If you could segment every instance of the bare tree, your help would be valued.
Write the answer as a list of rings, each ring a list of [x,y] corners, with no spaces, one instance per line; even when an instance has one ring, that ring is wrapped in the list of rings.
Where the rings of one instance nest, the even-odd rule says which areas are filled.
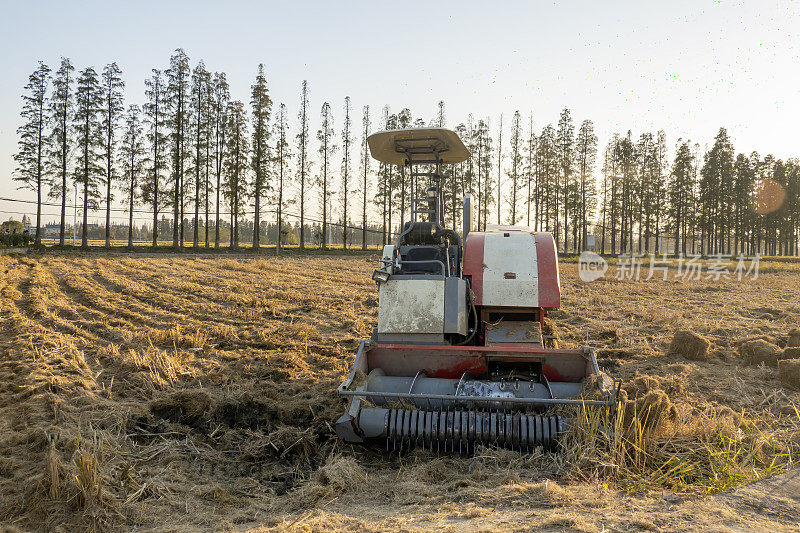
[[[507,170],[507,174],[510,180],[511,191],[509,196],[510,214],[510,223],[513,225],[518,222],[517,214],[518,200],[518,193],[523,185],[522,166],[522,139],[521,116],[519,111],[515,111],[512,120],[510,136],[510,159],[511,167]]]
[[[436,127],[441,128],[445,128],[445,105],[444,101],[439,101],[438,106],[437,117],[435,123]]]
[[[369,148],[367,142],[371,125],[370,122],[369,106],[365,105],[363,109],[363,115],[362,124],[363,130],[362,153],[363,176],[362,193],[362,250],[366,250],[367,246],[367,208],[368,186],[368,177],[370,162]]]
[[[284,185],[285,171],[290,154],[287,139],[287,129],[286,106],[282,102],[279,107],[277,120],[275,125],[276,129],[276,142],[275,153],[278,170],[277,216],[277,227],[276,254],[279,254],[282,246],[283,230],[282,222],[284,198]]]
[[[329,189],[329,176],[330,158],[337,147],[333,144],[334,129],[333,131],[333,119],[329,103],[324,101],[321,112],[322,123],[320,129],[317,133],[317,138],[320,143],[319,151],[322,165],[322,173],[320,178],[322,209],[322,238],[323,248],[328,249],[327,237],[329,212],[328,207],[329,198],[332,193]]]
[[[350,98],[348,95],[345,99],[345,116],[342,134],[343,155],[341,175],[342,191],[342,224],[343,248],[347,249],[348,225],[349,221],[348,216],[348,194],[350,186],[350,145],[352,144],[350,110],[351,110]]]
[[[501,113],[498,132],[498,142],[497,183],[497,220],[498,226],[501,222],[501,176],[502,154],[502,143],[503,121],[503,116]]]
[[[300,131],[297,136],[299,164],[298,173],[300,184],[299,198],[300,212],[300,235],[299,246],[302,250],[305,246],[305,202],[307,174],[309,168],[307,157],[309,127],[308,120],[308,83],[305,79],[302,84],[301,95],[301,105],[298,117],[300,120]]]

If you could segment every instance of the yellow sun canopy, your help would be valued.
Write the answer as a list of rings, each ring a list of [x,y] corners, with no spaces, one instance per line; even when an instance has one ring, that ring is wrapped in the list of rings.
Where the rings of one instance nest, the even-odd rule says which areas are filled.
[[[464,161],[469,158],[470,153],[460,138],[454,131],[444,128],[411,128],[404,129],[380,131],[369,136],[367,140],[372,157],[381,162],[398,165],[403,165],[409,163],[433,163],[456,164]]]

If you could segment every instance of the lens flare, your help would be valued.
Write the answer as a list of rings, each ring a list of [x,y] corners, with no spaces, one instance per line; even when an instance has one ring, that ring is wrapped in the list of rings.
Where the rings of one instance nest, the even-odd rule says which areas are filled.
[[[761,215],[766,215],[774,212],[781,208],[785,200],[786,194],[784,187],[774,180],[768,178],[755,185],[753,189],[753,199],[752,208],[755,213]]]

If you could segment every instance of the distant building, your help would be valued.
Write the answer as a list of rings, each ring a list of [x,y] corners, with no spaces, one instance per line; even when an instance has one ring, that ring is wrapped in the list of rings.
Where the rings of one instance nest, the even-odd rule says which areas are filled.
[[[60,232],[60,224],[56,223],[49,223],[45,225],[43,232],[43,238],[55,238],[59,236]]]
[[[23,215],[22,221],[23,227],[23,232],[26,233],[30,233],[31,227],[31,222],[30,218],[26,215]]]

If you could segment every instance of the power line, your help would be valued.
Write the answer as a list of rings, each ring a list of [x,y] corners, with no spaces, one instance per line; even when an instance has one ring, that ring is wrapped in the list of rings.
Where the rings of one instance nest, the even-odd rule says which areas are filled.
[[[330,221],[326,223],[336,227],[343,227],[350,230],[357,231],[365,231],[362,226],[344,225],[340,223]],[[37,201],[19,199],[0,196],[0,201],[5,201],[36,205]],[[306,216],[304,216],[304,222],[309,222],[323,224],[322,220]],[[31,213],[25,212],[0,210],[0,213],[8,214],[27,215]],[[167,214],[174,214],[174,210],[166,209],[160,212],[162,219],[173,220],[164,216]],[[298,214],[282,211],[282,216],[291,217],[297,219],[301,218]],[[89,207],[86,211],[100,213],[106,210],[100,207],[94,208]],[[266,209],[260,213],[277,215],[277,209]],[[50,206],[61,207],[61,203],[41,202],[41,205]],[[383,233],[382,229],[365,228],[368,233]],[[143,213],[152,214],[152,211],[137,209],[133,209],[133,213]],[[111,208],[112,211],[129,213],[129,209],[119,208]],[[143,217],[134,217],[134,220],[140,220],[149,221],[153,218]],[[116,220],[129,220],[129,217],[111,216]],[[60,216],[60,213],[42,213],[43,216]],[[243,211],[241,215],[254,215],[256,211]],[[232,212],[215,212],[214,215],[224,215],[229,216]],[[66,204],[64,209],[73,209],[77,207],[73,204]],[[388,229],[385,233],[389,236],[397,235],[397,233]],[[183,216],[189,220],[193,219],[193,213],[189,212],[189,217]],[[77,208],[82,210],[84,206],[78,204]]]

